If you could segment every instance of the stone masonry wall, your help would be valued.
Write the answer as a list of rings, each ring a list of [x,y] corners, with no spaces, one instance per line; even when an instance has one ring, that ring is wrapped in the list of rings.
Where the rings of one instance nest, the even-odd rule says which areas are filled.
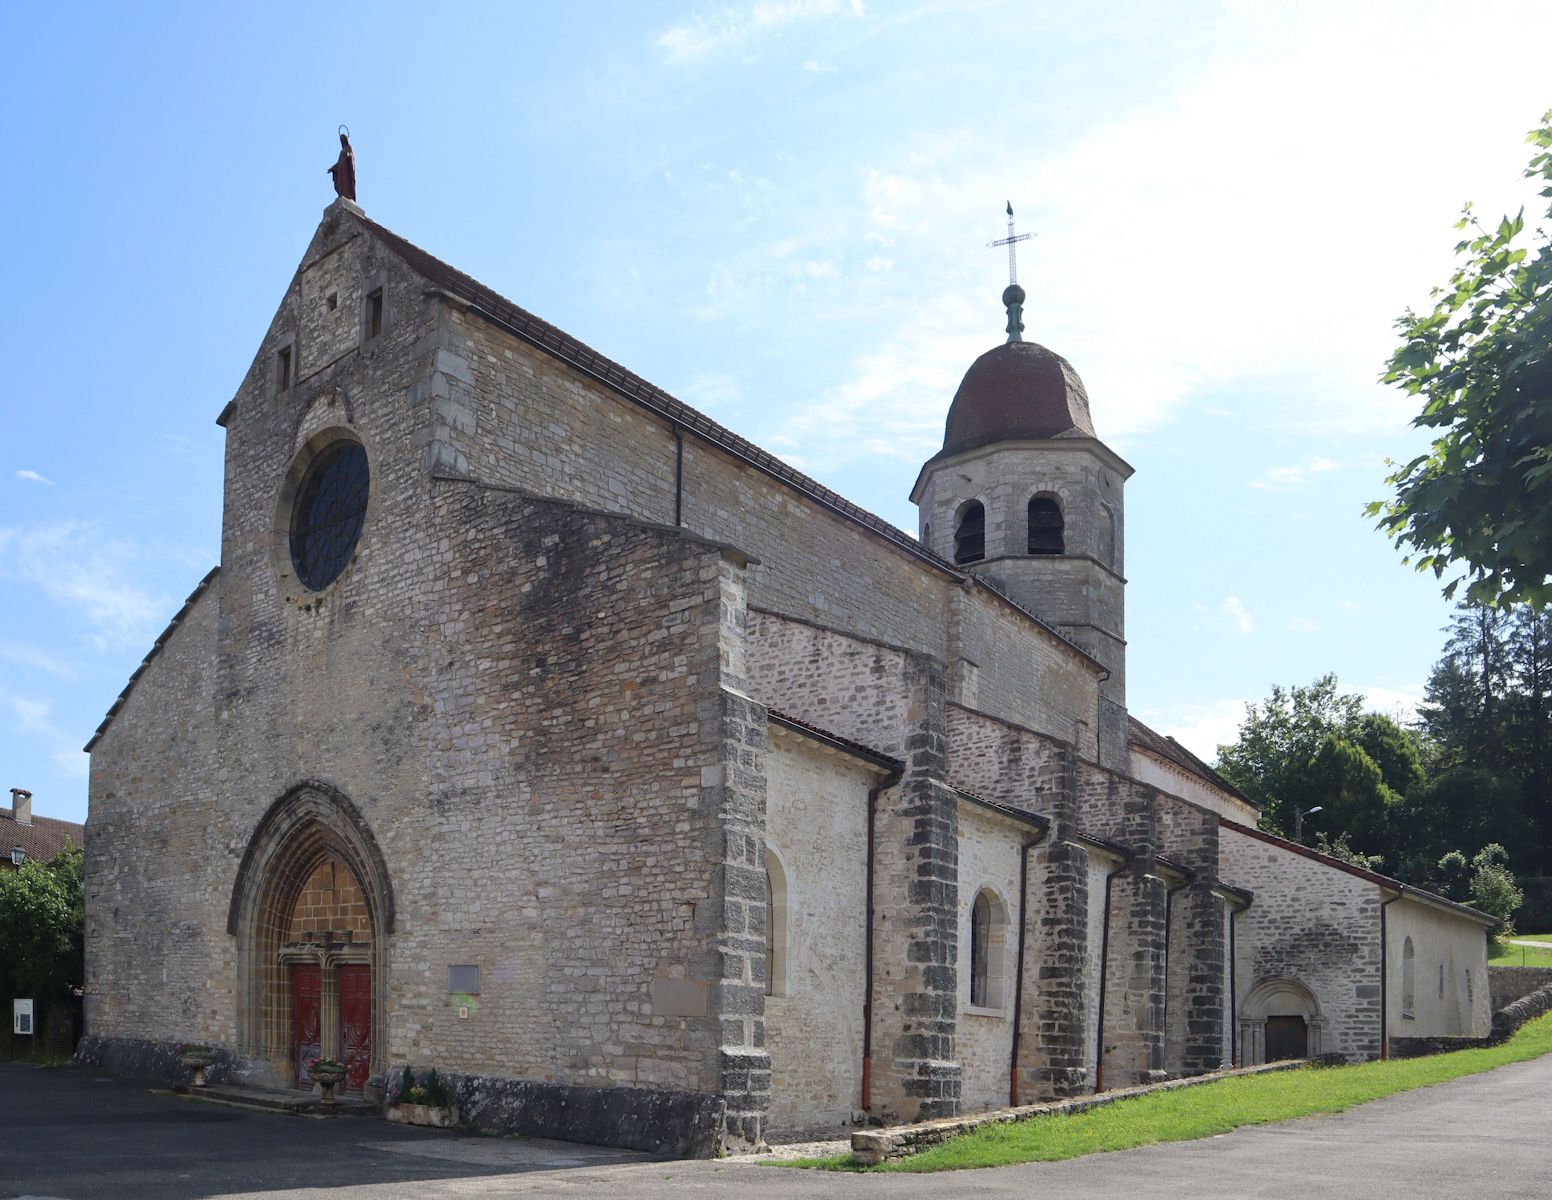
[[[1380,1051],[1380,893],[1376,884],[1225,827],[1221,832],[1224,882],[1254,890],[1254,903],[1236,918],[1236,1009],[1243,1019],[1246,997],[1257,985],[1279,979],[1293,979],[1315,994],[1323,1024],[1319,1049],[1353,1059],[1376,1058]],[[1241,1065],[1252,1065],[1241,1050]]]
[[[230,981],[209,972],[224,950],[226,912],[209,852],[221,814],[205,802],[216,759],[213,718],[219,575],[156,654],[92,753],[85,868],[86,969],[85,1020],[88,1034],[132,1039],[219,1040],[231,1029],[233,993]]]
[[[678,519],[690,531],[738,546],[753,556],[747,581],[751,606],[947,661],[951,636],[944,618],[961,589],[960,581],[687,432],[682,437],[682,459],[670,423],[617,396],[473,314],[449,305],[440,314],[429,394],[448,397],[454,416],[433,428],[432,459],[474,477],[666,524]],[[1094,670],[1060,641],[981,588],[960,598],[970,610],[962,640],[965,657],[996,680],[988,695],[1007,698],[1011,719],[1026,720],[1038,714],[1065,733],[1076,721],[1093,725],[1098,682]],[[1051,685],[1037,696],[1029,680],[1047,676]]]

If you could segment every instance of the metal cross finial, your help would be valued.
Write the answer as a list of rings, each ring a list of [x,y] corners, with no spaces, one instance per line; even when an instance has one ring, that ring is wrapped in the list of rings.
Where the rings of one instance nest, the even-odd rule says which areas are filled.
[[[1010,286],[1017,283],[1016,272],[1016,243],[1030,239],[1035,235],[1028,233],[1015,236],[1014,216],[1010,200],[1007,204],[1008,233],[1006,238],[993,241],[987,244],[992,248],[1007,246],[1008,250],[1009,264]]]

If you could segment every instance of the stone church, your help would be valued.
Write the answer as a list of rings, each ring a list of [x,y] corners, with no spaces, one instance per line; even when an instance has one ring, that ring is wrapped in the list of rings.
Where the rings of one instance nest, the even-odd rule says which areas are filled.
[[[1124,490],[1132,468],[1100,440],[1082,381],[1068,361],[1020,335],[1021,290],[1008,289],[1008,336],[971,364],[947,408],[944,444],[916,477],[917,535],[898,530],[338,200],[328,208],[236,394],[220,413],[226,449],[221,556],[135,673],[91,741],[85,1061],[145,1075],[173,1076],[180,1041],[218,1047],[217,1076],[271,1086],[305,1086],[309,1056],[339,1055],[354,1089],[407,1064],[453,1077],[465,1118],[489,1127],[700,1155],[806,1131],[973,1112],[1279,1058],[1381,1056],[1426,1039],[1488,1032],[1483,914],[1257,831],[1257,810],[1208,766],[1126,712]]]

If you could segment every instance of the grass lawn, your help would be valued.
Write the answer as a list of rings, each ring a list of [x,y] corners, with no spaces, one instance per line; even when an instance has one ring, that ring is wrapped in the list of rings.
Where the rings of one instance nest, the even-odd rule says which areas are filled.
[[[1506,943],[1502,944],[1490,944],[1488,960],[1490,965],[1505,966],[1552,967],[1552,935],[1535,935],[1535,940],[1547,942],[1545,949],[1540,948]]]
[[[1420,1058],[1331,1067],[1313,1067],[1232,1079],[1129,1099],[1083,1113],[1039,1117],[985,1127],[915,1155],[865,1170],[887,1172],[925,1172],[1062,1160],[1091,1153],[1215,1135],[1246,1125],[1269,1123],[1317,1114],[1336,1113],[1368,1101],[1552,1052],[1552,1013],[1527,1024],[1503,1045]],[[778,1165],[836,1170],[858,1170],[847,1155],[826,1159],[795,1160]]]

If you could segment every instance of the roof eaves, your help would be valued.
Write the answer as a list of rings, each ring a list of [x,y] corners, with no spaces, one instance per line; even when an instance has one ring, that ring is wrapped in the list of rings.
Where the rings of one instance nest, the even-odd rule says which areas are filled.
[[[771,723],[850,756],[860,758],[890,773],[903,771],[903,762],[864,745],[775,709],[767,709],[767,717]]]
[[[1496,925],[1499,919],[1472,907],[1456,902],[1430,891],[1355,865],[1287,839],[1220,817],[1220,826],[1297,854],[1327,866],[1366,880],[1384,889],[1397,893],[1398,898],[1405,897],[1460,915],[1489,926]]]

